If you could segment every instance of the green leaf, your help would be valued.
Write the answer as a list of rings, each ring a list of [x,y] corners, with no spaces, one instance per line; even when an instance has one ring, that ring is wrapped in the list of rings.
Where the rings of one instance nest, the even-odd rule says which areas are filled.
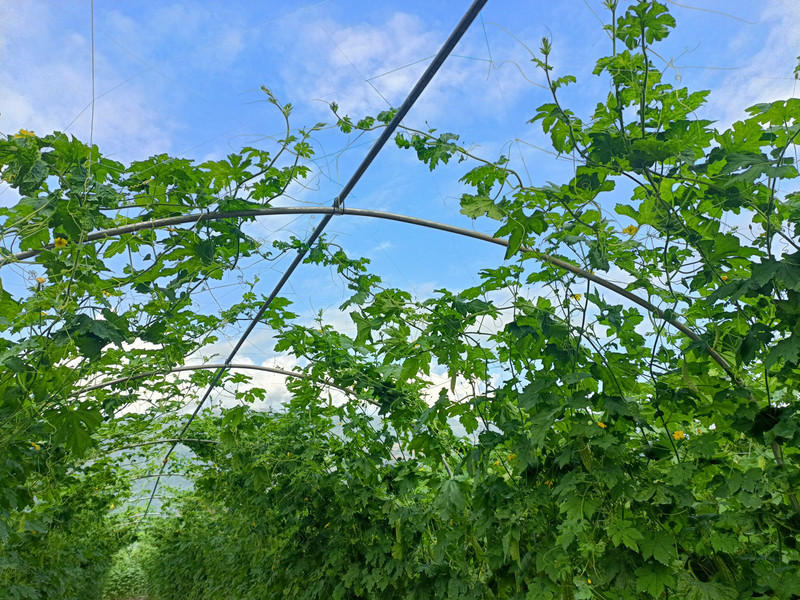
[[[786,339],[781,340],[774,345],[770,350],[765,360],[765,366],[769,371],[778,361],[783,361],[787,364],[792,365],[797,365],[800,358],[800,336],[794,335]]]
[[[676,540],[671,534],[661,531],[649,532],[640,539],[639,544],[643,558],[647,559],[654,558],[661,564],[668,566],[677,558],[676,547]]]
[[[101,412],[94,408],[89,408],[85,404],[79,405],[66,405],[61,407],[56,411],[49,414],[48,420],[55,429],[54,440],[58,443],[63,443],[71,451],[81,457],[92,443],[91,435],[103,420]]]
[[[668,586],[674,586],[675,582],[675,578],[667,568],[660,565],[647,565],[635,569],[636,583],[636,590],[639,592],[644,592],[649,594],[653,597],[660,597]]]
[[[626,520],[612,521],[608,528],[611,539],[615,546],[624,545],[635,551],[639,550],[638,542],[644,538],[643,534],[633,526],[633,522]]]
[[[446,519],[464,510],[466,505],[466,501],[459,482],[454,479],[446,479],[439,485],[437,497],[437,504],[439,505],[442,517]]]

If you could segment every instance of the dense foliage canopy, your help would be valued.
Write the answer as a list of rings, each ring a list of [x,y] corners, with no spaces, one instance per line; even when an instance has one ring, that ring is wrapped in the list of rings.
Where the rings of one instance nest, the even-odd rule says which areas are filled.
[[[19,192],[19,203],[1,210],[3,287],[0,291],[0,587],[4,598],[95,598],[116,555],[106,594],[139,593],[124,582],[144,580],[158,600],[193,598],[794,598],[800,588],[798,485],[800,481],[800,195],[794,190],[800,99],[759,104],[726,130],[699,116],[708,94],[671,86],[653,64],[652,49],[676,24],[664,5],[650,0],[621,8],[609,0],[611,53],[595,64],[611,91],[583,118],[562,103],[562,89],[577,82],[550,63],[550,42],[544,39],[534,61],[546,74],[551,97],[530,119],[550,135],[554,152],[575,160],[571,180],[538,186],[525,185],[506,156],[482,158],[462,147],[457,134],[402,129],[395,141],[433,169],[463,163],[463,214],[495,225],[507,248],[504,261],[479,273],[478,285],[419,298],[386,284],[361,260],[323,239],[310,248],[294,237],[263,248],[248,232],[248,224],[309,173],[313,128],[295,131],[289,124],[291,107],[266,94],[286,118],[286,135],[274,152],[252,147],[203,165],[161,154],[126,166],[61,133],[39,136],[25,130],[0,141],[1,178]],[[323,319],[304,323],[279,296],[260,320],[297,366],[286,382],[292,398],[280,412],[256,410],[266,394],[243,370],[226,370],[221,385],[232,400],[188,423],[186,411],[215,372],[197,367],[181,379],[168,373],[177,367],[202,364],[202,353],[223,329],[253,317],[265,299],[242,277],[238,301],[220,312],[201,310],[192,298],[210,280],[236,278],[241,261],[263,259],[309,249],[305,262],[337,273],[352,294],[343,304],[357,331],[350,336]],[[191,477],[192,486],[171,492],[159,516],[141,519],[130,499],[133,457],[158,456],[178,439],[183,443],[163,464]],[[353,121],[332,107],[338,129],[350,135],[386,126],[393,112]],[[28,287],[7,285],[22,273]]]

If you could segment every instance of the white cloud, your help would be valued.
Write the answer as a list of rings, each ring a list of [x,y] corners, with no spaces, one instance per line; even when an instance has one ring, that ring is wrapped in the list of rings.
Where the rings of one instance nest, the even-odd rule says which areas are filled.
[[[797,41],[800,37],[800,4],[793,0],[775,0],[761,5],[763,9],[759,19],[768,29],[768,43],[754,55],[742,57],[741,52],[746,51],[746,41],[751,32],[748,28],[744,28],[739,36],[732,38],[730,45],[732,61],[743,59],[743,66],[726,76],[721,86],[715,89],[710,99],[711,114],[718,119],[720,127],[725,127],[746,116],[744,110],[754,104],[795,97],[798,91],[797,81],[791,77],[799,52]]]
[[[0,77],[0,132],[12,133],[24,128],[42,135],[54,131],[63,131],[75,135],[85,142],[90,138],[92,89],[90,27],[73,31],[38,2],[7,4],[5,18],[0,20],[0,37],[3,41]],[[170,133],[174,126],[166,119],[153,91],[137,81],[126,82],[122,91],[106,96],[102,95],[124,81],[129,75],[122,73],[108,57],[101,46],[96,43],[95,56],[95,84],[96,94],[93,141],[103,149],[105,154],[126,160],[165,151],[170,145]]]
[[[432,29],[419,17],[396,11],[386,22],[376,25],[359,24],[343,25],[330,21],[308,20],[305,27],[292,33],[302,42],[303,53],[314,57],[299,64],[295,62],[286,65],[282,72],[290,96],[300,103],[309,103],[313,100],[335,101],[341,106],[341,113],[355,117],[399,106],[441,46],[449,32],[443,29]],[[488,67],[486,47],[466,38],[448,59],[413,109],[413,119],[418,122],[437,117],[490,112],[494,114],[502,97],[495,80],[487,81]],[[505,66],[498,71],[505,96],[512,98],[529,85],[516,70]],[[508,43],[498,46],[498,63],[507,57]],[[325,105],[319,105],[320,114],[326,112]]]
[[[152,11],[132,17],[121,10],[111,10],[104,15],[108,33],[105,37],[122,47],[116,39],[125,40],[124,50],[141,62],[156,67],[163,63],[166,55],[169,61],[184,69],[188,67],[201,68],[205,71],[226,69],[239,59],[246,48],[243,24],[238,16],[227,12],[215,3],[205,7],[196,3],[169,3],[152,7]]]

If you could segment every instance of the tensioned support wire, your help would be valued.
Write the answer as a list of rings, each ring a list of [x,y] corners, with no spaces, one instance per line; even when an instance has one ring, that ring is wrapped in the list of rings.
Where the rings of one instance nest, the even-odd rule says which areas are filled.
[[[415,85],[392,119],[333,202],[334,212],[342,211],[346,200],[350,193],[425,89],[483,8],[488,0],[474,0],[432,61]],[[255,327],[303,259],[309,248],[313,246],[332,218],[334,213],[329,213],[323,218],[296,256],[239,339],[222,367],[218,369],[204,394],[177,437],[182,438],[200,411],[224,373]],[[156,480],[150,498],[141,519],[147,515],[160,481],[160,475]],[[171,444],[166,454],[159,472],[163,473],[170,456],[177,446],[177,442]]]

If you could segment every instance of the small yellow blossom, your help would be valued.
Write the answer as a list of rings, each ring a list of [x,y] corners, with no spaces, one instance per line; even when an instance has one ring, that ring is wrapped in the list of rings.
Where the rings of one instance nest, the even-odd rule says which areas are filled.
[[[622,230],[622,233],[629,235],[635,235],[638,231],[638,227],[633,225],[629,225]]]
[[[508,455],[508,460],[510,461],[517,457],[516,456],[516,455],[512,453]]]
[[[500,466],[501,462],[500,464],[500,461],[495,461],[494,464],[494,466]]]
[[[587,581],[590,585],[592,582],[590,578],[587,578]]]
[[[38,284],[43,284],[47,281],[45,277],[38,277],[37,276],[36,281]]]
[[[728,280],[728,276],[726,275],[722,275],[721,277],[722,281],[726,281]]]
[[[554,484],[555,483],[551,480],[547,480],[543,483],[549,487],[552,487]]]
[[[579,301],[581,300],[582,296],[581,294],[574,294],[571,296],[574,300]]]
[[[113,504],[111,504],[110,507],[110,509],[114,509],[115,505]]]
[[[685,436],[684,432],[680,430],[676,430],[672,435],[675,440],[680,440],[685,438]]]
[[[331,522],[327,523],[324,527],[326,529],[329,527],[330,523]]]
[[[602,422],[597,422],[598,426],[604,429],[608,427],[607,426],[606,424]]]
[[[35,442],[31,442],[32,447],[36,450],[40,450],[40,446],[36,443]]]
[[[111,294],[107,290],[103,290],[103,292],[102,292],[105,297],[109,297]]]
[[[68,242],[65,238],[61,237],[56,237],[54,240],[54,246],[57,248],[63,248],[67,246]]]
[[[20,129],[18,133],[12,136],[16,138],[35,137],[35,133],[31,131],[23,129]]]

